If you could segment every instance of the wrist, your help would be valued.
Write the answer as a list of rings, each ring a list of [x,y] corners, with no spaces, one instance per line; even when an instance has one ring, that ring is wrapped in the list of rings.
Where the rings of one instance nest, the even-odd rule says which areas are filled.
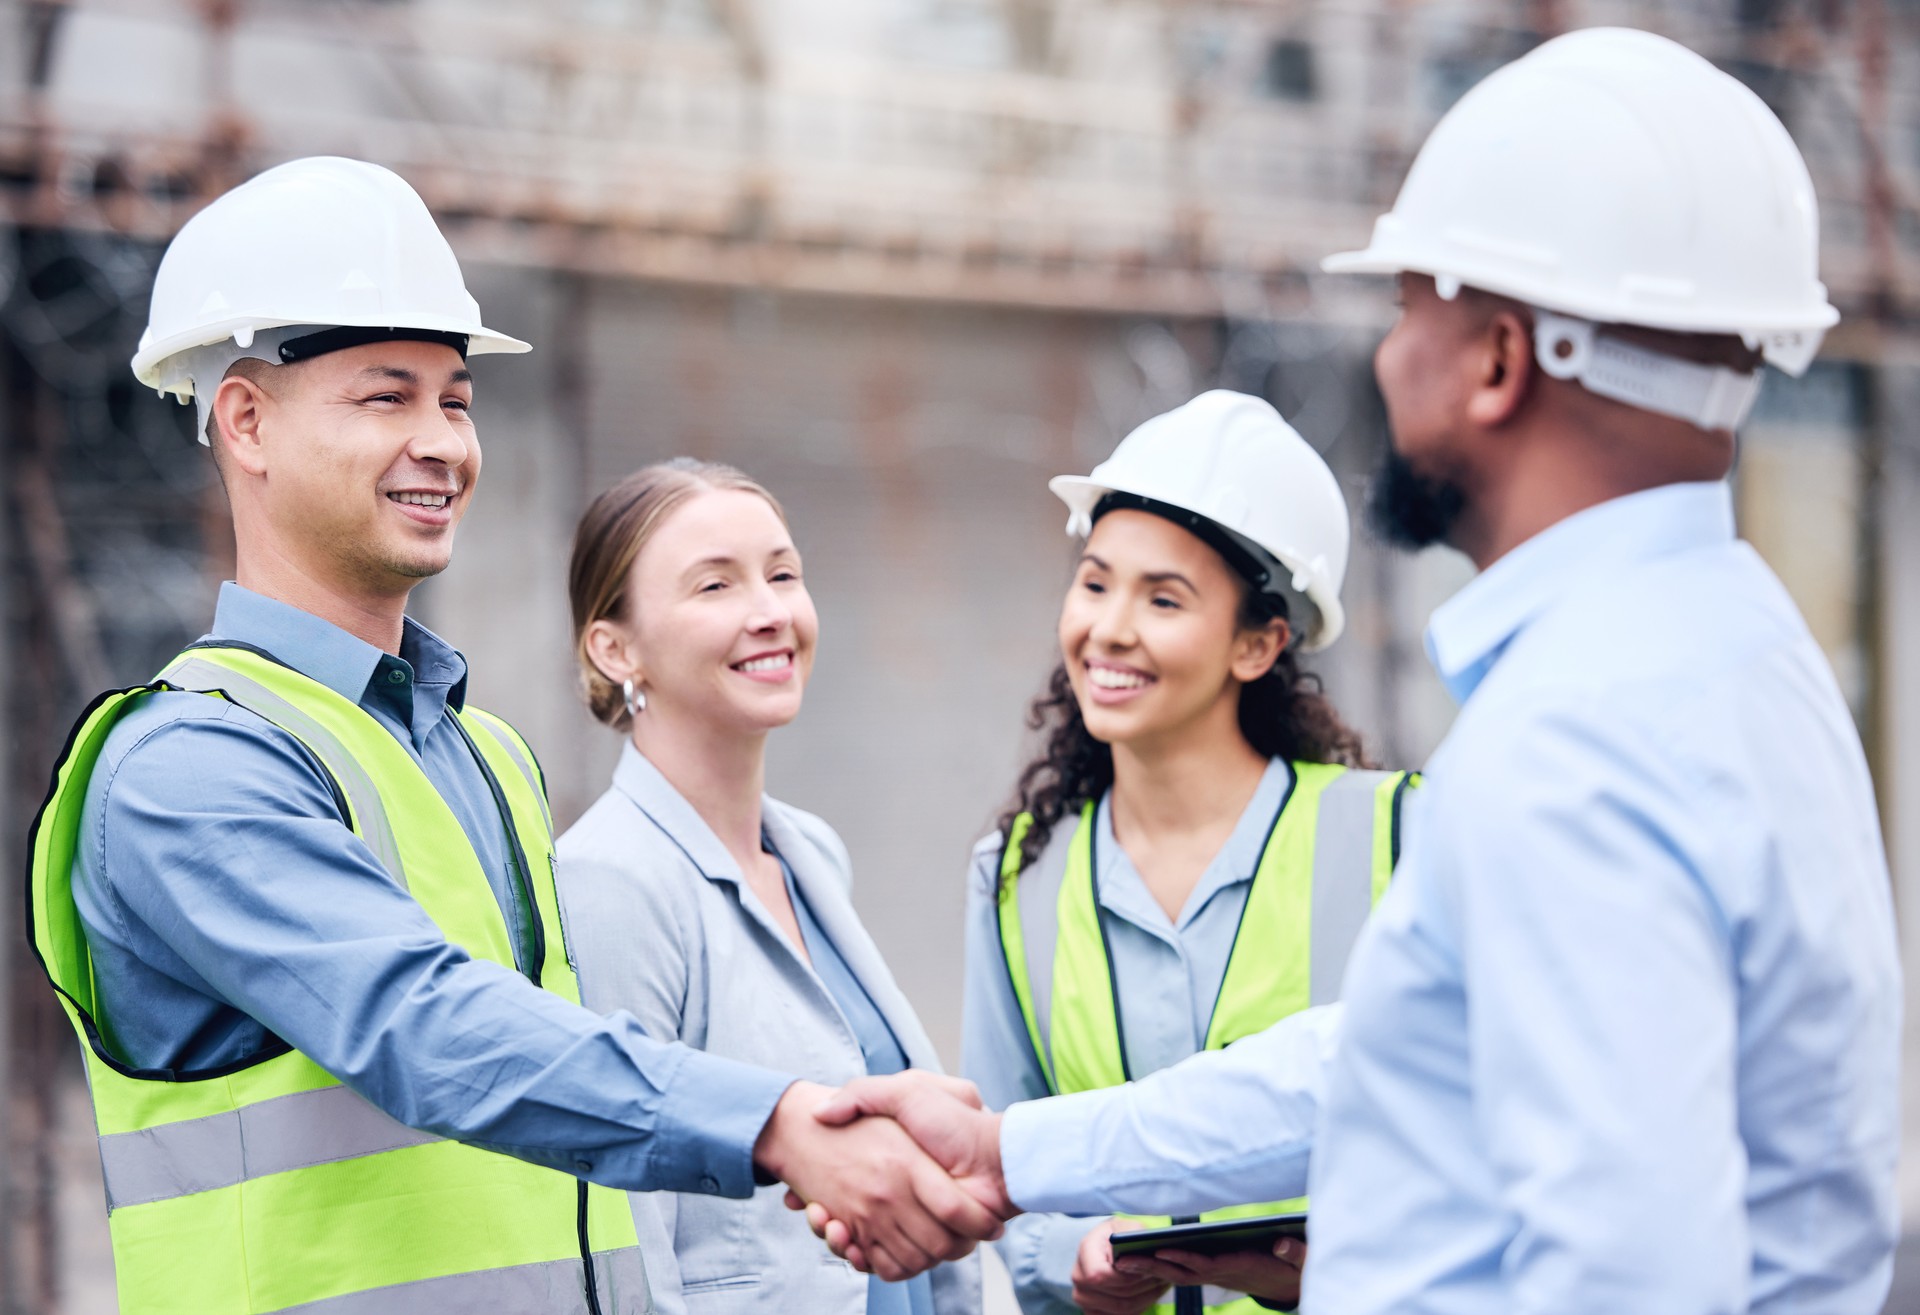
[[[1003,1115],[997,1111],[986,1114],[987,1122],[986,1134],[983,1138],[983,1150],[987,1160],[986,1167],[989,1179],[998,1195],[996,1211],[1003,1219],[1010,1218],[1020,1210],[1011,1199],[1005,1176],[1001,1152],[1001,1142]]]
[[[811,1109],[819,1100],[807,1100],[807,1089],[820,1090],[813,1084],[795,1080],[783,1092],[756,1139],[753,1150],[753,1163],[757,1181],[765,1177],[764,1185],[788,1180],[795,1120],[811,1121]]]

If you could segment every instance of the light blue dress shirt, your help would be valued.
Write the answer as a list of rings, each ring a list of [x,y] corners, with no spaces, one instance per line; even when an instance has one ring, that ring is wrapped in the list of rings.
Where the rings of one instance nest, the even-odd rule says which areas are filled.
[[[1170,921],[1113,833],[1110,790],[1094,813],[1097,897],[1103,910],[1121,1005],[1119,1014],[1131,1072],[1144,1074],[1172,1066],[1203,1049],[1254,873],[1294,774],[1284,759],[1269,764],[1230,837],[1202,874],[1177,921]],[[968,873],[968,902],[961,1072],[979,1086],[987,1107],[996,1109],[1049,1094],[1001,953],[996,897],[1003,843],[997,832],[976,845]],[[1071,1282],[1080,1244],[1093,1225],[1111,1212],[1097,1214],[1038,1213],[1015,1218],[997,1245],[1025,1315],[1072,1315]],[[1056,838],[1077,826],[1077,815],[1061,820]]]
[[[1411,803],[1402,867],[1349,964],[1344,1018],[1319,1010],[1117,1094],[1015,1107],[1002,1138],[1014,1200],[1043,1208],[1116,1201],[1137,1209],[1190,1209],[1232,1195],[1260,1176],[1285,1196],[1310,1155],[1314,1224],[1304,1301],[1313,1315],[1525,1315],[1590,1311],[1875,1315],[1887,1294],[1897,1225],[1900,987],[1888,878],[1868,772],[1853,725],[1824,658],[1777,580],[1734,534],[1729,490],[1717,484],[1670,486],[1616,500],[1565,520],[1502,558],[1434,616],[1429,653],[1464,710]],[[1111,1156],[1076,1184],[1068,1160],[1096,1137]]]
[[[188,1072],[235,1064],[291,1045],[401,1122],[619,1187],[750,1195],[752,1145],[790,1078],[648,1038],[628,1013],[598,1016],[539,988],[513,969],[472,958],[452,944],[342,821],[322,768],[296,739],[235,704],[190,692],[149,695],[114,727],[88,789],[73,888],[91,951],[109,1043],[123,1060],[148,1069]],[[363,707],[410,752],[461,822],[505,912],[523,970],[535,939],[500,813],[448,710],[464,700],[466,663],[452,647],[409,619],[397,658],[316,617],[228,583],[223,587],[211,637],[262,649]]]
[[[869,1076],[887,1076],[909,1068],[908,1057],[885,1018],[814,913],[786,860],[768,842],[765,847],[779,859],[789,897],[811,965],[856,1036]],[[901,1283],[890,1283],[876,1276],[870,1276],[867,1315],[935,1315],[931,1281],[925,1273]]]

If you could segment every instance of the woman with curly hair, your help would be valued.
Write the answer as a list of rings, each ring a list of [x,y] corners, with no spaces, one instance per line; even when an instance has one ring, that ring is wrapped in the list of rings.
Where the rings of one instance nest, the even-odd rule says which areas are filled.
[[[1061,660],[1028,716],[1045,747],[1022,773],[999,828],[973,852],[962,1067],[990,1106],[1119,1084],[1263,1029],[1288,1014],[1336,999],[1348,952],[1397,857],[1399,804],[1410,776],[1369,770],[1359,736],[1340,717],[1298,654],[1330,644],[1344,624],[1338,595],[1349,546],[1346,504],[1327,466],[1264,400],[1215,390],[1141,426],[1091,476],[1051,481],[1072,512],[1068,531],[1087,536],[1058,620]],[[1014,1220],[1000,1244],[1026,1315],[1083,1310],[1099,1315],[1285,1309],[1297,1301],[1301,1243],[1214,1258],[1164,1250],[1148,1261],[1112,1260],[1108,1237],[1141,1221],[1042,1214]],[[1216,1216],[1305,1208],[1303,1203],[1266,1202]]]

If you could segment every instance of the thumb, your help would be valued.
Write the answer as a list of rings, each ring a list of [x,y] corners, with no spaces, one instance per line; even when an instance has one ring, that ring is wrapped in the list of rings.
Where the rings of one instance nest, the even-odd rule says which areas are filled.
[[[907,1069],[900,1076],[955,1100],[975,1110],[985,1109],[982,1097],[976,1084],[964,1078],[920,1069]]]
[[[845,1125],[864,1115],[891,1115],[898,1110],[899,1100],[888,1084],[876,1079],[866,1078],[850,1082],[831,1095],[814,1113],[816,1120],[831,1127]]]

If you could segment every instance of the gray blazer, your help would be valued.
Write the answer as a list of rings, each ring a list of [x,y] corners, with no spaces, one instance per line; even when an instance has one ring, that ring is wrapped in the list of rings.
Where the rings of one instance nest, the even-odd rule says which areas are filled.
[[[562,916],[585,1004],[596,1011],[630,1010],[650,1035],[835,1086],[866,1072],[858,1041],[823,984],[768,915],[723,845],[691,806],[630,743],[624,746],[610,789],[558,841],[558,883]],[[784,1188],[772,1186],[743,1201],[683,1193],[633,1193],[632,1201],[658,1311],[705,1315],[777,1311],[824,1315],[865,1315],[867,1279],[836,1258],[783,1203]],[[850,859],[837,834],[819,818],[768,798],[763,801],[764,827],[822,926],[888,1022],[914,1067],[939,1070],[935,1050],[849,902]],[[978,1258],[936,1268],[932,1284],[938,1315],[978,1315],[981,1305]]]

